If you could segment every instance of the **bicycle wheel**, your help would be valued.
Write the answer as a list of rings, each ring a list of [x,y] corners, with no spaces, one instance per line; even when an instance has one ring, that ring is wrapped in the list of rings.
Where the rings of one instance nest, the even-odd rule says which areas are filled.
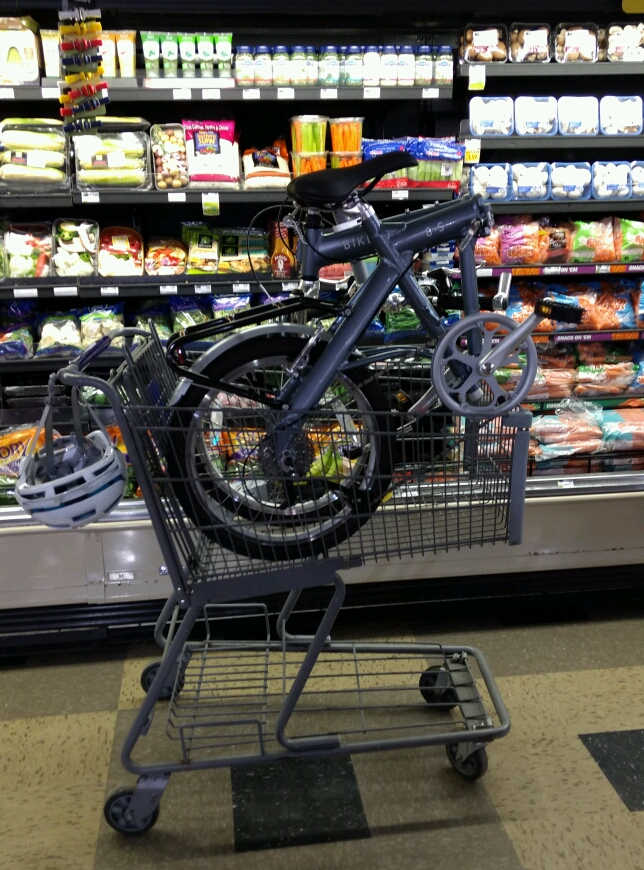
[[[308,342],[303,336],[254,336],[223,353],[203,373],[220,387],[207,392],[192,385],[177,409],[181,422],[173,442],[175,462],[169,461],[171,475],[176,479],[175,490],[184,509],[205,534],[240,555],[272,561],[296,560],[326,553],[354,533],[371,517],[391,483],[393,442],[384,392],[366,368],[337,373],[316,408],[307,414],[294,440],[295,469],[287,476],[271,449],[271,432],[280,415],[266,405],[266,395],[277,392],[289,376],[288,370]],[[235,386],[245,390],[244,399],[230,390]]]

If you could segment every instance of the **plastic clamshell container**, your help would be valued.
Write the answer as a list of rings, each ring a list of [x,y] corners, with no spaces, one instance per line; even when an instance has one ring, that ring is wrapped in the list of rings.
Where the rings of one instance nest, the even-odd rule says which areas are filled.
[[[362,163],[362,152],[360,151],[355,152],[343,151],[330,153],[331,168],[343,168],[356,165]]]
[[[523,163],[513,164],[511,168],[513,199],[520,201],[542,201],[550,198],[550,165],[545,162]]]
[[[552,200],[563,201],[573,200],[574,201],[587,200],[591,198],[592,176],[591,164],[587,162],[553,162],[550,167],[550,196]]]
[[[326,169],[327,165],[327,150],[320,152],[292,152],[293,173],[295,177]]]
[[[331,139],[331,145],[333,152],[338,153],[346,152],[347,153],[360,151],[362,144],[362,130],[364,117],[346,117],[344,118],[333,118],[329,119],[329,124]]]
[[[580,62],[585,63],[597,61],[599,44],[598,37],[598,26],[593,23],[560,23],[555,27],[553,38],[555,60],[561,63]]]
[[[639,95],[627,96],[619,96],[607,95],[601,98],[599,109],[600,115],[599,119],[601,133],[605,135],[641,135],[643,127],[643,106],[642,99]]]
[[[34,123],[19,123],[18,119],[3,122],[0,131],[0,149],[2,153],[2,161],[0,165],[0,190],[19,192],[35,192],[61,191],[70,189],[69,154],[67,137],[60,126]]]
[[[52,244],[51,223],[16,223],[9,224],[4,233],[4,251],[7,277],[14,278],[33,278],[48,277],[51,273],[51,262]]]
[[[592,199],[627,199],[631,197],[632,190],[631,183],[631,167],[629,162],[621,161],[595,161],[592,166]]]
[[[644,161],[634,161],[630,163],[631,173],[631,187],[632,197],[644,197]]]
[[[559,134],[568,136],[579,135],[590,136],[599,134],[599,102],[596,96],[561,96],[558,101],[558,122]]]
[[[556,98],[551,96],[520,96],[515,99],[514,125],[516,135],[527,136],[531,135],[546,136],[556,135],[558,130],[558,108]]]
[[[514,130],[514,100],[510,97],[485,97],[477,96],[470,99],[469,110],[470,133],[475,136],[502,136],[511,135]]]
[[[78,218],[61,218],[54,221],[52,234],[53,250],[52,258],[53,274],[62,277],[88,277],[97,274],[97,260],[100,230],[97,222]]]
[[[328,117],[319,115],[301,115],[290,118],[291,130],[292,150],[298,154],[311,153],[322,153],[326,146],[326,133],[328,121]]]
[[[151,187],[151,178],[149,158],[149,142],[147,134],[140,132],[123,132],[121,133],[98,133],[78,134],[73,137],[76,162],[76,181],[79,189],[102,189],[112,187],[131,189],[143,189]]]
[[[510,165],[506,163],[479,164],[471,167],[470,176],[470,191],[472,195],[479,195],[487,199],[498,202],[510,201],[512,197],[512,174]]]
[[[633,22],[626,23],[612,22],[607,29],[606,53],[607,60],[611,62],[644,62],[644,22]]]
[[[189,179],[185,134],[183,128],[180,124],[153,125],[150,130],[150,143],[155,184],[156,188],[160,190],[182,189],[188,185]]]
[[[509,58],[512,63],[548,63],[552,57],[551,40],[551,29],[549,25],[544,23],[526,23],[516,22],[511,24],[509,31]]]
[[[459,57],[466,62],[473,63],[504,62],[508,59],[508,33],[505,24],[484,24],[479,22],[475,24],[467,24],[464,30],[459,51]]]

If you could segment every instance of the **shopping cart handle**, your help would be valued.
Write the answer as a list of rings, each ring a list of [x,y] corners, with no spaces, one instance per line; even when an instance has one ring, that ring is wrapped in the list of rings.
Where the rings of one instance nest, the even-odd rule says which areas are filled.
[[[580,323],[585,312],[584,308],[572,303],[559,302],[552,298],[548,297],[544,297],[535,304],[535,314],[541,317],[570,324],[577,325]]]
[[[72,365],[77,369],[82,370],[94,359],[104,352],[110,345],[112,340],[110,335],[105,335],[84,351],[82,352],[73,360]]]

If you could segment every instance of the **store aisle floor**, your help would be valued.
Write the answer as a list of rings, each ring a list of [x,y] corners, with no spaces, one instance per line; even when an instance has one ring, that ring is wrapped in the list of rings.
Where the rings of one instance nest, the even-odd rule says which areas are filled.
[[[150,644],[101,655],[54,655],[4,666],[0,671],[0,714],[4,720],[0,768],[1,870],[106,870],[168,868],[250,870],[254,867],[310,870],[395,868],[453,870],[644,870],[644,618],[605,615],[588,620],[542,621],[533,625],[492,622],[462,632],[447,620],[440,632],[424,630],[421,613],[406,620],[404,639],[464,641],[479,645],[487,654],[512,717],[511,735],[489,746],[489,772],[477,783],[464,782],[450,767],[441,748],[360,755],[347,759],[299,760],[279,765],[178,774],[171,777],[156,826],[141,838],[124,839],[103,822],[103,800],[116,787],[134,782],[120,767],[120,746],[142,695],[138,680],[142,667],[157,657]],[[391,616],[386,625],[373,619],[361,625],[364,636],[392,639]],[[159,758],[164,734],[146,740],[145,758]]]

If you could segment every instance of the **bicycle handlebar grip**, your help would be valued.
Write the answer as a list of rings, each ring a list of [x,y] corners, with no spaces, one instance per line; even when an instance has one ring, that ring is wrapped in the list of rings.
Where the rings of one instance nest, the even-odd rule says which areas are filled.
[[[580,323],[585,312],[585,309],[575,304],[570,304],[557,301],[549,297],[544,297],[535,304],[535,313],[540,316],[560,322],[576,325]]]

